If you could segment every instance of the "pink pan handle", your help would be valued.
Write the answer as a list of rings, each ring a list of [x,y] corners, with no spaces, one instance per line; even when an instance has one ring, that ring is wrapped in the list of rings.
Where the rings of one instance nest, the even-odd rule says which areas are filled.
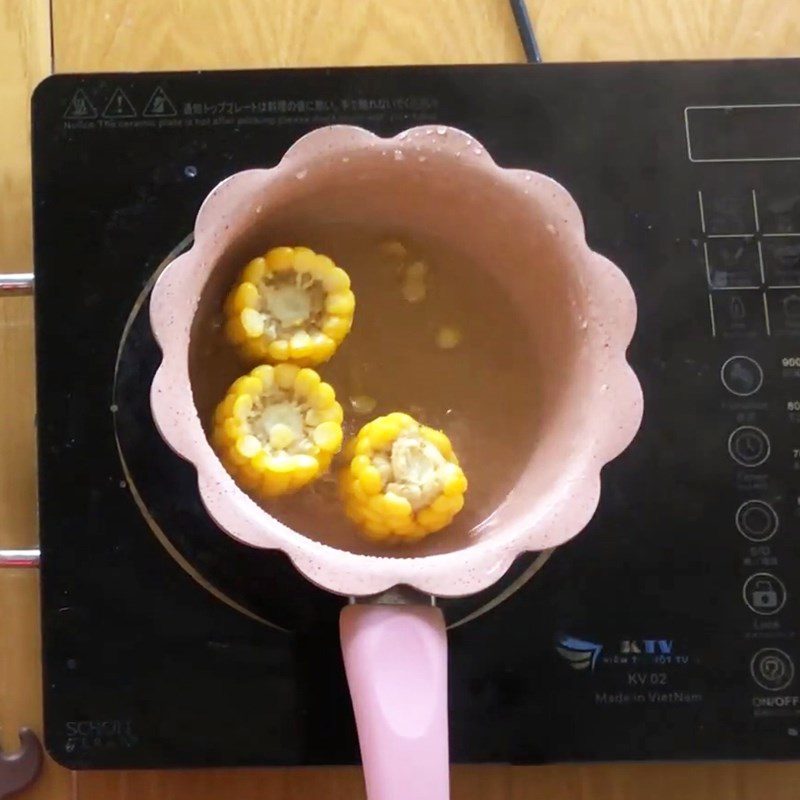
[[[343,655],[355,714],[364,769],[368,800],[449,800],[449,756],[447,694],[447,640],[443,615],[438,608],[412,605],[351,605],[342,610],[340,626]]]

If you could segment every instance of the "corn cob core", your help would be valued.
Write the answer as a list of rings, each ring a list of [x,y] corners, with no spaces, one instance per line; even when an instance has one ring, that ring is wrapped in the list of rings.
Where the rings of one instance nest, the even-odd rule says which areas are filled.
[[[304,247],[278,247],[248,263],[225,301],[226,326],[225,330],[228,340],[237,346],[245,359],[252,362],[292,363],[302,366],[311,366],[328,361],[351,328],[355,302],[348,275],[329,258]]]
[[[448,525],[463,506],[467,480],[459,465],[448,438],[443,432],[421,425],[409,415],[395,412],[369,422],[346,447],[345,454],[349,463],[340,472],[340,487],[347,514],[370,539],[387,543],[414,542]]]
[[[341,448],[343,411],[331,386],[323,382],[314,370],[290,364],[260,365],[233,383],[214,413],[212,442],[226,468],[242,487],[264,497],[286,494],[297,490],[316,478],[327,469],[333,456]]]

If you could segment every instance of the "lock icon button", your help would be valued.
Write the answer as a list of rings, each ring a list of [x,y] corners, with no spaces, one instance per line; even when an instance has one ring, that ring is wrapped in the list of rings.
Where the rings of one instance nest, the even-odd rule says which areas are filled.
[[[761,615],[772,615],[778,613],[783,607],[786,601],[787,593],[784,585],[780,579],[770,573],[756,573],[747,579],[743,588],[743,598],[745,603],[750,610]]]
[[[752,594],[753,604],[756,608],[763,609],[770,609],[775,608],[778,604],[778,594],[771,581],[764,579],[760,579],[755,582]]]

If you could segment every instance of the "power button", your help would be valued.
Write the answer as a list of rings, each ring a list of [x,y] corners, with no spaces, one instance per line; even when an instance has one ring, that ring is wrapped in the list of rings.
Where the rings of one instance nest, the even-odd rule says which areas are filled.
[[[753,655],[750,664],[751,675],[756,684],[763,689],[774,692],[786,689],[793,682],[795,671],[794,664],[790,656],[783,650],[773,647],[768,647],[760,650]]]

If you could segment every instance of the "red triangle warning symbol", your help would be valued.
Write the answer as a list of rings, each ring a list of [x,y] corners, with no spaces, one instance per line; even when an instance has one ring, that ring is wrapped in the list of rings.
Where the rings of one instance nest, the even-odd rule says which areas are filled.
[[[94,119],[98,116],[97,111],[87,96],[83,89],[78,89],[72,97],[64,113],[63,118],[67,120],[83,120]]]
[[[144,117],[170,117],[177,116],[177,109],[165,92],[159,85],[153,93],[144,109],[143,114]]]

